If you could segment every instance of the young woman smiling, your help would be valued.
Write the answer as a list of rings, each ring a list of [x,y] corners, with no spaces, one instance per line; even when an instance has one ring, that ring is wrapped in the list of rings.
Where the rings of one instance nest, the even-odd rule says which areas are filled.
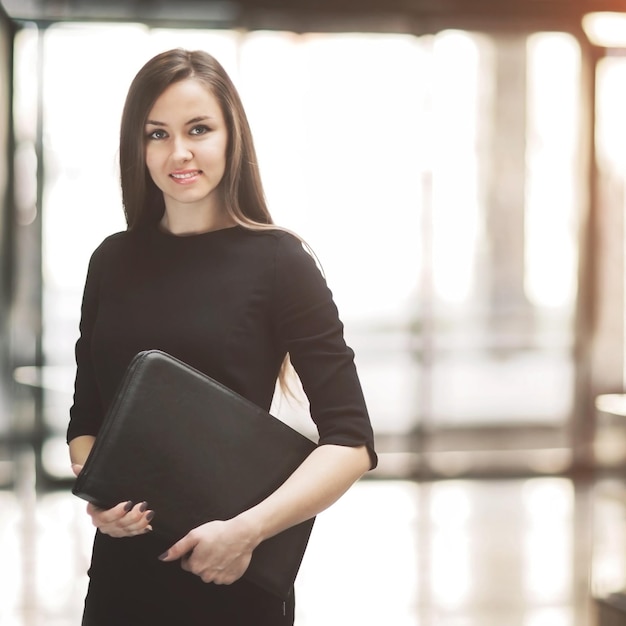
[[[276,626],[294,623],[294,593],[284,602],[242,578],[256,546],[263,540],[316,515],[337,500],[363,473],[376,465],[373,434],[350,348],[345,344],[342,325],[326,282],[298,237],[273,224],[265,202],[250,129],[236,89],[219,63],[207,53],[176,49],[157,55],[140,70],[130,87],[122,118],[120,141],[121,186],[128,229],[105,239],[92,255],[85,287],[79,337],[76,346],[77,372],[67,437],[73,469],[78,474],[91,449],[105,414],[129,362],[138,351],[157,348],[166,351],[216,379],[267,410],[288,355],[303,384],[319,434],[319,446],[279,489],[258,505],[233,518],[202,524],[173,545],[165,545],[149,531],[155,515],[148,502],[122,503],[106,511],[87,505],[96,530],[83,626],[173,626]]]

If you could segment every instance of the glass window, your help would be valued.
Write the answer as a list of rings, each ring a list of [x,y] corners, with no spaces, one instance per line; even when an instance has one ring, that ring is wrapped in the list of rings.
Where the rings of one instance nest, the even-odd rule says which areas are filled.
[[[573,316],[576,294],[578,224],[575,194],[578,130],[579,49],[574,38],[558,32],[512,38],[460,31],[444,31],[434,36],[173,30],[130,24],[61,24],[44,32],[43,104],[45,174],[43,204],[45,363],[60,367],[71,382],[81,296],[89,255],[106,235],[125,228],[118,181],[117,147],[120,113],[128,86],[139,67],[155,53],[176,46],[207,49],[225,65],[239,89],[251,122],[270,208],[277,222],[302,234],[319,257],[346,325],[346,337],[354,350],[374,425],[381,441],[418,430],[491,425],[510,427],[533,423],[562,428],[570,417],[573,394]],[[284,418],[309,428],[304,406],[282,400],[274,406]],[[65,392],[49,419],[53,430],[64,432],[71,395]],[[32,55],[33,43],[26,38],[18,43],[17,60]]]

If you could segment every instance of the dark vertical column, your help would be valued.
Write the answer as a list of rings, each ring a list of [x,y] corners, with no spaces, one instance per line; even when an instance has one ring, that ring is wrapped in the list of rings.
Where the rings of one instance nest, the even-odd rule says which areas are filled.
[[[36,117],[28,122],[37,130],[26,137],[21,136],[23,129],[16,128],[14,157],[15,167],[15,199],[12,220],[13,258],[14,267],[10,325],[12,368],[24,366],[37,367],[42,366],[42,219],[43,137],[42,123],[43,117],[43,32],[31,25],[24,28],[34,28],[33,36],[38,46],[38,53],[31,72],[25,79],[36,81],[37,97]],[[43,390],[35,380],[32,385],[14,385],[15,402],[12,417],[12,434],[14,439],[21,442],[34,451],[38,469],[40,469],[40,453],[44,435],[42,418]]]
[[[12,252],[13,178],[12,155],[13,151],[12,128],[13,39],[14,33],[13,25],[0,6],[0,438],[7,438],[10,427],[11,403],[11,384],[9,316],[12,297],[12,275],[13,271]]]
[[[604,53],[589,44],[583,35],[579,39],[581,46],[581,157],[579,165],[581,173],[579,219],[580,223],[578,285],[576,308],[574,357],[575,369],[574,411],[570,431],[570,441],[573,452],[573,467],[578,470],[590,470],[594,463],[592,448],[595,430],[594,396],[598,393],[620,390],[613,386],[616,378],[621,381],[623,352],[623,269],[608,271],[608,289],[603,289],[601,274],[606,271],[605,261],[609,260],[613,265],[614,254],[623,261],[623,223],[622,208],[609,200],[600,201],[599,192],[603,186],[599,180],[597,167],[595,129],[596,112],[597,66]],[[608,233],[613,231],[611,251],[605,246],[599,246],[599,228],[601,221]],[[607,204],[602,221],[599,209],[600,202]],[[614,355],[617,351],[620,367],[616,368]],[[609,387],[604,389],[602,381],[609,382]],[[619,334],[615,333],[617,321]],[[612,317],[614,322],[607,322]]]

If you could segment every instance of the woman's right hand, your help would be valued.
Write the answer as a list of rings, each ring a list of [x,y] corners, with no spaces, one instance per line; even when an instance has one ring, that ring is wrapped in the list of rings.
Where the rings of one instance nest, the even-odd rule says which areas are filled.
[[[110,509],[102,509],[97,507],[90,502],[87,506],[87,512],[91,517],[93,525],[98,528],[100,532],[117,538],[135,536],[144,534],[152,530],[150,523],[154,516],[154,511],[149,510],[146,502],[142,502],[134,505],[130,502],[123,502]]]
[[[115,537],[130,537],[144,534],[152,530],[150,523],[154,516],[154,511],[149,510],[146,501],[135,504],[129,501],[123,502],[112,508],[107,510],[97,507],[90,502],[87,506],[87,512],[91,517],[93,525],[103,533]],[[83,439],[89,445],[85,445],[87,452],[83,451],[82,457],[86,457],[95,440],[93,437],[83,437],[70,441],[70,445]],[[72,462],[71,468],[75,476],[79,475],[83,468],[83,463]]]

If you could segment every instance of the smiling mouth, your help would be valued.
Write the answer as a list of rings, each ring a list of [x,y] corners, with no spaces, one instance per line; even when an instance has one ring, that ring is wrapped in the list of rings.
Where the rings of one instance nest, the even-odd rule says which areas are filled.
[[[197,176],[202,173],[199,169],[194,171],[182,173],[174,173],[170,174],[170,177],[176,180],[183,180],[192,178]]]

